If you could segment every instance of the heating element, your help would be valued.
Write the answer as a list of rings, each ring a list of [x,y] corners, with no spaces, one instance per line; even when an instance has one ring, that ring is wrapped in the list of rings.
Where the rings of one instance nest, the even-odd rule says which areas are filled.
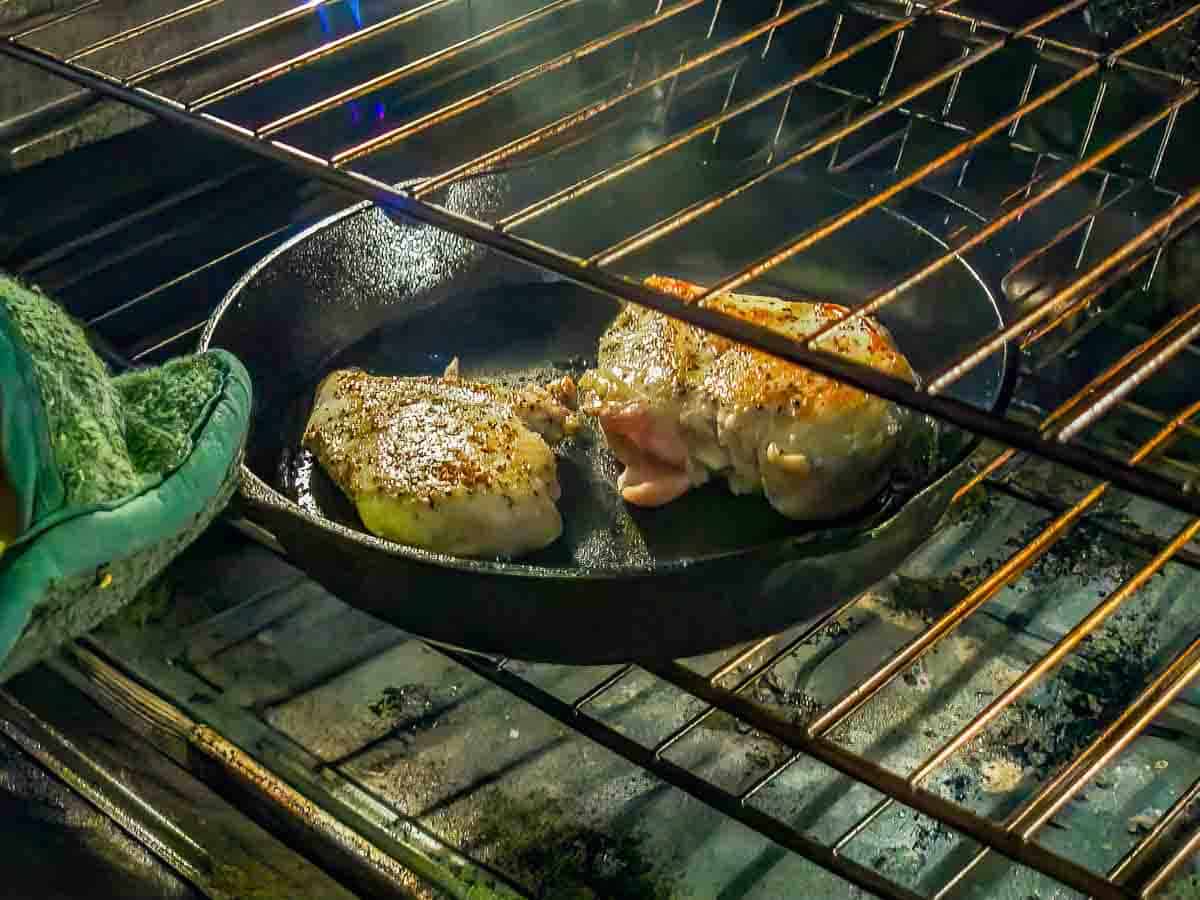
[[[95,0],[6,37],[4,53],[285,166],[243,166],[174,195],[177,206],[243,179],[268,196],[299,172],[418,220],[445,227],[608,294],[656,308],[966,426],[1000,442],[981,455],[978,476],[960,495],[960,517],[920,555],[924,582],[953,572],[961,589],[932,598],[937,615],[891,644],[892,654],[826,701],[783,711],[761,698],[781,667],[815,665],[814,649],[855,641],[852,622],[880,598],[854,598],[813,626],[702,661],[615,668],[570,692],[550,689],[549,669],[442,648],[436,652],[754,832],[874,894],[890,897],[971,896],[980,873],[1000,857],[1089,897],[1149,896],[1165,886],[1200,846],[1193,819],[1200,779],[1182,781],[1102,869],[1053,835],[1084,795],[1139,752],[1151,726],[1188,735],[1187,689],[1200,667],[1200,636],[1178,596],[1193,583],[1200,504],[1194,494],[1194,399],[1163,408],[1146,389],[1190,371],[1200,315],[1190,304],[1130,322],[1130,310],[1149,303],[1175,240],[1192,224],[1200,196],[1190,159],[1170,138],[1189,125],[1197,86],[1147,52],[1190,26],[1199,3],[1105,51],[1063,37],[1088,4],[1075,0],[1015,26],[973,17],[955,3],[765,3],[734,18],[719,2],[502,4],[433,0],[372,18],[367,3],[287,4],[166,58],[152,59],[156,32],[211,13],[221,1],[135,5],[133,14]],[[918,388],[906,386],[814,350],[815,333],[802,345],[648,291],[630,278],[639,257],[701,225],[752,215],[754,194],[793,166],[839,175],[869,172],[872,189],[797,235],[764,235],[760,254],[709,286],[715,291],[768,282],[771,273],[912,187],[938,178],[990,215],[887,290],[860,300],[855,315],[877,311],[923,280],[1058,202],[1059,228],[1010,267],[1010,323]],[[1174,629],[1118,704],[1069,713],[1097,727],[1039,777],[1024,773],[992,809],[966,804],[941,775],[980,748],[1065,670],[1091,665],[1120,678],[1104,637],[1149,595],[1174,607],[1159,616]],[[985,621],[1031,634],[1021,665],[978,694],[976,707],[948,730],[943,722],[901,771],[880,744],[846,739],[890,696],[926,676],[930,662]],[[187,739],[227,766],[266,766],[261,778],[315,793],[317,778],[272,770],[271,752],[214,736],[198,723],[229,724],[168,680],[139,639],[108,635],[70,653],[61,670],[113,697],[140,697],[136,674],[162,694]],[[1017,597],[1040,566],[1091,541],[1114,541],[1132,554],[1119,571],[1053,621],[1022,615]],[[722,185],[696,178],[699,195],[672,209],[637,208],[626,233],[600,236],[564,225],[586,219],[587,203],[609,202],[706,160],[738,163],[736,180]],[[547,172],[544,192],[488,223],[464,219],[439,202],[448,186],[484,170],[535,165]],[[854,851],[867,834],[904,814],[955,835],[952,850],[911,881]],[[754,776],[730,786],[679,759],[677,751],[723,716],[774,749]],[[1007,418],[992,418],[947,396],[972,367],[1010,341],[1028,350],[1021,400]],[[790,816],[788,779],[813,766],[872,798],[839,832],[817,837]],[[600,713],[633,682],[648,681],[691,703],[696,711],[649,739]],[[252,256],[289,232],[284,221],[133,297],[88,315],[101,334],[131,310],[235,257]],[[381,858],[421,868],[410,847],[362,828],[350,838],[312,809],[289,810],[332,840],[349,841],[383,881],[402,881]],[[988,548],[974,530],[982,502],[988,516],[1008,516],[1019,543]],[[1064,376],[1063,363],[1105,333],[1124,336],[1109,358]],[[341,36],[287,31],[322,11],[356,20]],[[210,59],[242,59],[250,69],[220,83],[187,73]],[[369,50],[408,29],[422,37],[399,63]],[[1001,83],[1013,93],[1001,113],[966,98],[986,96],[999,71],[1021,74]],[[35,272],[79,249],[70,242],[25,263]],[[331,791],[317,805],[352,819],[346,795]],[[274,36],[288,53],[265,64],[255,48]],[[1053,139],[1064,110],[1077,116],[1064,147]],[[88,241],[117,235],[157,210],[145,210]],[[371,652],[392,652],[401,636],[381,634]],[[1106,232],[1103,224],[1119,213],[1133,228]],[[150,354],[164,342],[139,335],[139,353]],[[195,325],[164,335],[179,349]],[[1092,477],[1080,483],[1053,462]],[[133,335],[106,334],[127,350]],[[317,690],[329,673],[295,691]],[[260,708],[286,706],[286,693]]]

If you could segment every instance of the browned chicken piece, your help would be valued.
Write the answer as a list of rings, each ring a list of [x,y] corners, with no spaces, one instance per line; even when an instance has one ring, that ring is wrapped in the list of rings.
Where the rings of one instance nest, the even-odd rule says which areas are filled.
[[[628,305],[622,311],[600,340],[598,367],[580,379],[582,410],[597,417],[610,448],[625,467],[617,486],[629,504],[652,507],[665,504],[713,478],[723,478],[735,494],[761,493],[785,517],[807,520],[831,519],[857,510],[886,485],[908,415],[898,406],[819,374],[646,309]],[[805,337],[847,310],[837,305],[733,294],[702,301],[705,306],[794,337]],[[861,318],[823,336],[818,346],[910,382],[914,373],[881,324]],[[703,288],[677,279],[653,276],[646,284],[691,302],[704,293]]]
[[[456,359],[442,377],[381,377],[358,370],[337,370],[321,381],[302,442],[355,506],[366,528],[381,538],[457,556],[513,557],[542,548],[560,537],[563,523],[555,503],[560,495],[555,456],[547,442],[558,442],[575,427],[574,415],[562,401],[574,401],[574,385],[567,378],[548,388],[532,386],[515,389],[459,378]]]

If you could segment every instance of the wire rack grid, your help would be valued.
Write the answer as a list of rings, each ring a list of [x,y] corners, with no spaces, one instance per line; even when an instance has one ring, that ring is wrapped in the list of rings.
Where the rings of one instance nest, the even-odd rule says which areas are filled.
[[[145,51],[164,30],[200,21],[221,4],[200,0],[133,23],[92,1],[5,37],[0,50],[100,93],[231,141],[383,205],[402,216],[449,229],[604,293],[644,305],[798,363],[1195,514],[1200,504],[1187,484],[1076,439],[1175,355],[1200,326],[1190,320],[1163,328],[1160,339],[1050,429],[989,414],[949,395],[954,385],[1005,344],[1067,321],[1136,269],[1153,273],[1167,243],[1195,219],[1200,190],[1167,189],[1158,179],[1176,121],[1197,94],[1192,82],[1135,60],[1141,50],[1187,25],[1199,9],[1189,7],[1104,54],[1053,38],[1052,28],[1081,15],[1087,0],[1069,0],[1015,28],[957,13],[958,0],[924,4],[772,3],[751,27],[719,28],[730,13],[714,0],[608,5],[601,10],[576,0],[484,10],[465,0],[434,0],[404,9],[189,96],[186,72],[212,58],[241,52],[339,4],[324,0],[292,5],[151,63]],[[974,155],[998,139],[1020,149],[1019,126],[1088,85],[1094,93],[1072,165],[1053,178],[1040,177],[1039,166],[1071,154],[1037,149],[1024,198],[888,288],[858,302],[846,318],[875,313],[1086,176],[1129,181],[1128,165],[1103,167],[1155,131],[1157,147],[1137,178],[1163,204],[1136,234],[1062,280],[1036,303],[915,387],[820,349],[817,342],[845,318],[796,341],[708,308],[654,291],[620,269],[696,223],[732,209],[788,171],[830,155],[825,168],[846,167],[894,147],[893,182],[780,243],[765,238],[759,255],[707,286],[705,297],[753,283],[934,175],[958,168],[961,181]],[[686,151],[767,113],[778,124],[747,173],[582,255],[541,236],[564,233],[562,216],[577,216],[585,204]],[[602,135],[633,128],[625,116],[645,101],[665,110],[683,94],[721,79],[720,102],[693,123],[584,177],[570,164],[563,184],[486,222],[463,216],[439,201],[448,189],[474,175],[599,142]],[[1019,48],[1032,54],[1014,106],[1002,115],[970,126],[956,118],[964,78]],[[385,111],[370,136],[330,149],[330,114],[391,91],[410,101],[448,83],[453,98],[392,125]],[[791,63],[783,77],[739,93],[748,65],[768,59],[780,29],[811,28],[818,17],[831,28],[822,53],[812,64]],[[403,63],[365,77],[335,78],[345,57],[418,26],[441,36]],[[944,64],[898,85],[905,39],[931,23],[957,52]],[[422,140],[466,158],[399,188],[385,174],[405,162],[404,146]],[[1147,114],[1117,131],[1101,127],[1114,72],[1139,81]],[[911,127],[927,123],[953,136],[947,149],[916,166],[903,167]],[[795,124],[801,90],[843,97],[839,113]],[[277,101],[303,76],[320,86],[304,105]],[[861,63],[874,74],[875,86],[839,84],[834,76]],[[63,35],[94,19],[96,37],[74,47]],[[838,157],[849,141],[886,131],[848,159]],[[495,121],[513,110],[518,133],[508,140]],[[496,61],[506,59],[513,74],[489,81]],[[1080,225],[1082,262],[1095,215]],[[537,103],[514,99],[523,90],[538,90]],[[780,140],[793,127],[803,137]]]
[[[103,0],[95,0],[4,39],[0,50],[105,94],[228,140],[417,219],[450,229],[613,296],[640,303],[979,431],[1007,445],[960,494],[993,480],[1021,449],[1033,451],[1100,479],[958,602],[831,706],[805,723],[785,722],[746,699],[747,691],[850,604],[796,635],[743,648],[714,669],[699,673],[679,663],[641,667],[708,706],[654,746],[645,746],[589,717],[587,709],[640,667],[625,666],[571,701],[556,699],[515,673],[508,662],[443,648],[449,657],[642,767],[868,891],[890,897],[919,896],[842,853],[876,819],[899,804],[976,841],[979,847],[932,896],[950,897],[989,854],[1001,854],[1095,898],[1153,895],[1200,846],[1200,833],[1176,835],[1200,789],[1198,778],[1111,870],[1099,875],[1043,847],[1036,838],[1066,803],[1133,742],[1200,672],[1200,636],[1188,643],[1086,747],[1021,805],[997,821],[973,812],[922,786],[935,772],[1075,651],[1172,560],[1188,562],[1200,519],[1190,519],[1170,537],[1152,543],[1150,558],[915,770],[900,775],[843,747],[830,736],[1074,530],[1114,487],[1131,490],[1195,515],[1200,508],[1187,483],[1139,469],[1193,430],[1200,402],[1167,412],[1142,409],[1158,430],[1122,459],[1072,443],[1115,408],[1131,409],[1129,394],[1188,348],[1200,329],[1195,306],[1176,313],[1034,425],[995,418],[942,396],[959,378],[1008,341],[1030,346],[1063,327],[1115,284],[1139,271],[1148,285],[1167,247],[1195,218],[1200,188],[1174,189],[1160,184],[1160,171],[1180,115],[1197,95],[1195,83],[1131,58],[1200,12],[1197,3],[1104,55],[1052,37],[1052,27],[1087,4],[1072,0],[1016,28],[957,13],[955,3],[775,4],[759,22],[726,38],[720,33],[721,2],[665,3],[452,101],[323,156],[286,135],[330,111],[458,60],[482,66],[470,53],[525,53],[526,30],[553,24],[572,40],[596,25],[555,21],[586,3],[556,0],[489,24],[468,1],[430,0],[183,100],[150,87],[180,69],[283,28],[334,2],[311,0],[129,73],[99,67],[97,58],[217,6],[222,0],[199,0],[65,49],[53,47],[56,27],[105,10]],[[824,330],[796,343],[649,290],[614,267],[785,171],[819,157],[829,171],[874,158],[891,147],[895,180],[832,218],[785,240],[707,287],[709,292],[737,290],[934,175],[954,170],[961,184],[976,153],[995,138],[1030,158],[1031,170],[997,215],[884,291],[863,300],[848,316],[870,315],[1085,177],[1100,179],[1096,206],[1014,267],[1016,272],[1070,236],[1081,237],[1076,274],[917,389],[852,366],[815,348]],[[521,235],[521,230],[702,138],[713,139],[774,100],[781,108],[754,173],[582,256]],[[434,199],[458,181],[547,151],[568,152],[593,137],[613,112],[655,91],[668,106],[703,81],[721,83],[719,110],[656,144],[568,183],[488,223],[466,219]],[[567,112],[551,108],[543,122],[400,190],[362,166],[420,135],[440,141],[437,131],[539,79],[552,78],[611,48],[628,49],[629,67],[567,95]],[[472,22],[465,37],[296,107],[241,121],[209,111],[304,69],[329,65],[341,53],[456,7]],[[756,808],[751,801],[803,757],[815,759],[884,795],[870,813],[831,843],[823,844]],[[739,793],[727,792],[665,758],[670,748],[715,712],[727,713],[787,746],[788,757]],[[765,89],[740,98],[735,89],[748,47],[765,60],[778,30],[824,8],[833,24],[822,57]],[[1011,111],[971,127],[954,119],[964,77],[990,57],[1022,48],[1031,55]],[[1022,144],[1020,124],[1076,88],[1097,84],[1074,156]],[[1088,236],[1104,207],[1142,189],[1162,198],[1162,208],[1139,232],[1083,268]],[[906,37],[929,23],[958,35],[958,57],[893,91]],[[1158,102],[1101,141],[1096,138],[1114,71],[1156,86]],[[847,102],[805,128],[796,148],[782,140],[801,89],[810,85]],[[913,125],[922,121],[956,136],[943,151],[907,170],[902,165]],[[887,51],[871,90],[853,90],[824,79],[874,48]],[[1157,134],[1144,171],[1105,167],[1152,132]],[[700,17],[702,37],[683,40],[667,26],[690,15]],[[1038,74],[1054,64],[1066,73],[1043,87]],[[872,140],[847,157],[846,143],[868,133]],[[878,136],[870,128],[894,116],[901,122]],[[943,87],[941,102],[918,106]],[[861,37],[846,43],[851,21]]]

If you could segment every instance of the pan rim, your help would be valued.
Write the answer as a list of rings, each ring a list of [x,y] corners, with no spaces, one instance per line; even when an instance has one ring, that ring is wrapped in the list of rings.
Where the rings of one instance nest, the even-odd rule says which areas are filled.
[[[512,560],[480,559],[444,554],[380,538],[304,509],[248,467],[243,460],[239,464],[239,496],[252,504],[269,505],[330,535],[411,563],[477,575],[573,583],[617,581],[668,577],[708,563],[784,552],[794,559],[831,553],[830,544],[846,548],[887,527],[922,497],[930,493],[962,467],[983,441],[979,436],[971,433],[954,460],[941,466],[934,476],[884,517],[867,525],[815,526],[802,532],[731,551],[688,559],[656,562],[649,565],[594,568],[538,565]],[[312,237],[344,220],[379,208],[375,201],[362,200],[309,225],[264,255],[240,276],[211,313],[199,338],[198,351],[207,351],[226,311],[237,301],[248,284],[277,259]],[[995,414],[1007,408],[1016,386],[1017,360],[1009,345],[1004,345],[1000,384],[988,412]],[[939,234],[885,203],[877,211],[902,222],[946,249],[949,245]],[[978,269],[961,256],[957,261],[983,289],[1000,319],[1005,318],[1001,304]],[[981,214],[935,189],[918,186],[914,191],[939,198],[979,221],[987,221]],[[401,189],[423,181],[417,177],[397,184]],[[834,192],[847,193],[831,185]],[[495,175],[491,171],[478,177]]]

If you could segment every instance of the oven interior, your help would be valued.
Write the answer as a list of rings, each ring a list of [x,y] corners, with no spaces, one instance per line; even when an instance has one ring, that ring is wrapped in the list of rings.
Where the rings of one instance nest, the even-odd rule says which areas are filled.
[[[259,4],[0,0],[0,148],[0,265],[48,290],[87,324],[116,365],[151,363],[192,350],[214,306],[256,260],[329,215],[364,199],[456,230],[599,291],[647,300],[620,278],[663,246],[753,219],[754,197],[778,166],[870,186],[862,198],[792,234],[763,234],[725,283],[769,284],[763,261],[801,266],[868,204],[922,186],[973,212],[944,255],[1002,253],[1007,332],[992,337],[1020,350],[1020,378],[1007,414],[982,420],[926,391],[897,398],[984,432],[974,478],[934,534],[897,572],[814,623],[700,658],[622,666],[550,666],[472,653],[399,632],[330,595],[238,509],[192,547],[133,610],[0,691],[3,740],[53,772],[200,896],[242,896],[231,872],[290,885],[193,823],[163,824],[148,773],[172,764],[190,772],[315,866],[311,896],[596,897],[1190,897],[1198,894],[1199,639],[1192,591],[1197,588],[1196,319],[1193,220],[1200,184],[1189,150],[1198,130],[1192,48],[1200,4],[807,2],[323,2]],[[530,173],[538,192],[491,223],[463,222],[441,203],[447,185],[482,169]],[[90,708],[128,726],[157,749],[133,767]],[[719,184],[693,173],[718,168],[735,173]]]

